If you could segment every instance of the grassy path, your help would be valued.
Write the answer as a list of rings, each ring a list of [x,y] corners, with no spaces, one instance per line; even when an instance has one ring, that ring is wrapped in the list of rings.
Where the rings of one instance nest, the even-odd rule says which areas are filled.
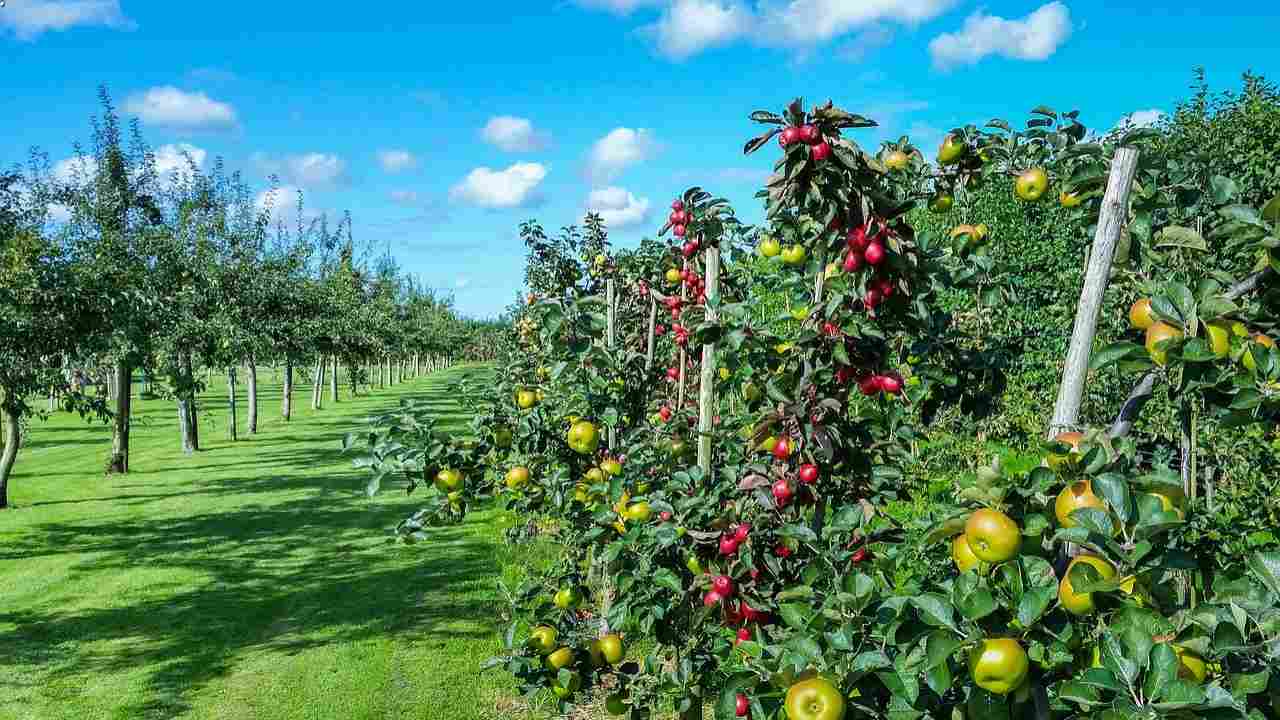
[[[417,504],[394,490],[367,500],[361,477],[339,453],[339,438],[368,414],[392,406],[400,396],[413,395],[438,403],[442,418],[460,428],[468,418],[446,393],[448,380],[487,369],[459,368],[345,401],[315,413],[303,406],[289,424],[279,420],[279,386],[264,372],[261,433],[233,445],[226,440],[222,386],[205,399],[201,433],[205,449],[191,458],[179,452],[174,404],[156,399],[138,404],[129,476],[105,478],[101,472],[110,432],[64,415],[34,426],[31,444],[23,449],[10,492],[17,509],[0,513],[0,719],[215,718],[415,718],[463,720],[504,716],[495,706],[511,681],[501,673],[477,674],[477,665],[499,647],[495,581],[517,565],[499,541],[495,510],[476,513],[462,526],[435,530],[429,547],[387,544],[387,531]],[[300,387],[294,403],[307,406],[309,387]]]

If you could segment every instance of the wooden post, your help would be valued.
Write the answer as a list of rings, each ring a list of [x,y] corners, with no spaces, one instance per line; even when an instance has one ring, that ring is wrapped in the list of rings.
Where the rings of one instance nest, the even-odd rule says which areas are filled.
[[[713,429],[715,410],[715,390],[714,386],[717,372],[715,354],[716,346],[714,342],[703,343],[702,351],[699,401],[698,446],[698,463],[709,483],[711,472],[712,450],[711,433]],[[719,288],[719,247],[709,246],[705,249],[704,264],[707,299],[718,298]],[[718,321],[718,313],[709,303],[705,309],[707,322],[712,323]]]
[[[678,353],[678,368],[679,372],[678,379],[676,411],[681,412],[684,408],[684,403],[686,379],[686,375],[687,353],[685,348],[681,347]],[[688,298],[687,286],[682,281],[680,294],[681,300],[681,313],[685,311],[684,303]],[[689,263],[686,258],[683,268],[688,271]]]
[[[1137,165],[1138,150],[1130,146],[1118,149],[1113,160],[1079,301],[1062,380],[1048,434],[1051,439],[1060,432],[1077,426],[1081,402],[1100,310],[1109,277],[1118,239],[1128,219],[1129,197]]]
[[[616,337],[616,290],[614,278],[608,278],[606,282],[606,345],[612,357],[615,351]],[[610,426],[607,433],[607,447],[611,453],[616,449],[616,427]]]
[[[656,323],[658,306],[656,300],[650,295],[649,299],[650,303],[648,329],[645,368],[647,374],[651,372],[654,364]]]

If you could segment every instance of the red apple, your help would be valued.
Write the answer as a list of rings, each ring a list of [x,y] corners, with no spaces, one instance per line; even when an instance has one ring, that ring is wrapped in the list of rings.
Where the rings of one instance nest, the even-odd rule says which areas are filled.
[[[819,469],[815,464],[808,463],[801,466],[798,473],[798,478],[801,483],[810,485],[816,482],[819,477]]]
[[[850,230],[846,236],[846,244],[849,249],[857,251],[861,251],[865,249],[867,244],[865,228],[860,226]]]
[[[712,590],[720,595],[724,598],[728,598],[733,596],[735,589],[734,583],[731,578],[725,575],[720,575],[713,578],[712,583]]]
[[[868,396],[873,396],[880,392],[880,377],[876,375],[872,375],[864,378],[859,381],[859,388],[863,395]]]
[[[883,245],[878,242],[874,241],[869,244],[864,252],[864,257],[868,264],[875,266],[880,264],[885,259],[885,251]]]
[[[663,511],[659,514],[659,518],[664,522],[669,522],[672,518],[672,513],[668,511]]]
[[[665,422],[670,420],[672,413],[671,409],[665,406],[660,409],[659,414],[662,420]]]
[[[794,126],[790,126],[781,131],[779,135],[779,144],[784,148],[800,140],[800,128]]]
[[[677,199],[671,204],[671,208],[676,211],[683,211],[684,205],[681,200]]]
[[[677,237],[684,237],[686,230],[686,226],[682,224],[678,224],[673,226],[673,234]]]
[[[903,385],[902,381],[897,376],[881,376],[879,384],[881,389],[886,393],[890,395],[896,395],[901,392]]]
[[[827,142],[823,141],[811,146],[810,151],[811,159],[815,162],[819,162],[824,161],[831,156],[832,148]]]
[[[792,450],[790,439],[784,436],[778,439],[773,448],[772,453],[777,460],[786,461],[790,457]]]
[[[752,634],[750,630],[744,627],[737,631],[736,638],[737,643],[739,643],[752,640]]]
[[[751,525],[746,523],[738,525],[734,532],[734,539],[739,543],[746,542],[750,534],[751,529]]]
[[[777,557],[785,559],[789,557],[793,552],[790,548],[785,545],[780,544],[776,547],[774,552]]]
[[[784,506],[789,502],[793,495],[793,491],[789,483],[784,479],[780,479],[771,486],[772,494],[778,506]]]
[[[750,702],[748,697],[744,694],[738,693],[735,699],[735,716],[741,718],[748,717],[750,712]]]
[[[873,288],[868,288],[864,295],[863,302],[868,310],[873,310],[879,305],[883,298],[880,292],[877,288],[871,287]]]
[[[854,564],[859,564],[866,560],[869,553],[866,547],[860,547],[855,551],[851,557],[851,562]]]
[[[813,145],[818,143],[821,139],[821,135],[819,129],[815,126],[811,124],[806,124],[799,127],[799,140],[807,144]]]
[[[857,271],[862,267],[863,259],[861,255],[851,250],[846,255],[843,265],[844,270],[851,273]]]
[[[724,599],[720,594],[714,591],[710,591],[704,595],[704,599],[703,600],[704,606],[710,608],[721,604]]]
[[[732,536],[723,536],[719,542],[719,551],[722,556],[731,556],[737,554],[739,547],[739,542]]]

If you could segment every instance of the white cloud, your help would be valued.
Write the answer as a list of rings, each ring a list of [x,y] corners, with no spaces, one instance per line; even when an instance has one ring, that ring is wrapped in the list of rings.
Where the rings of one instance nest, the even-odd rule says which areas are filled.
[[[648,198],[638,198],[632,193],[620,187],[606,187],[590,191],[587,201],[587,210],[599,214],[609,228],[621,228],[645,222],[649,216],[650,202]]]
[[[524,206],[536,199],[535,190],[546,177],[548,170],[544,165],[537,163],[516,163],[500,172],[484,166],[472,170],[466,178],[451,188],[450,197],[454,202],[463,202],[486,208],[510,208]]]
[[[393,190],[389,192],[390,199],[394,202],[405,205],[416,205],[419,200],[419,195],[416,191],[408,190]]]
[[[788,47],[800,47],[820,44],[859,29],[871,29],[876,23],[893,22],[911,25],[935,18],[954,4],[955,0],[862,0],[856,3],[845,0],[791,0],[784,3],[772,3],[762,7],[759,20],[765,43]],[[876,40],[886,41],[879,35],[873,35]]]
[[[58,203],[51,203],[47,206],[48,210],[47,220],[55,224],[62,224],[68,222],[72,216],[71,210],[68,206]]]
[[[97,164],[96,159],[90,156],[75,156],[58,161],[53,167],[52,171],[53,179],[59,183],[71,185],[82,185],[93,179],[97,172]]]
[[[635,129],[618,127],[594,143],[588,155],[586,171],[589,178],[595,182],[607,182],[616,177],[627,168],[656,154],[659,148],[650,131],[643,129]]]
[[[1130,128],[1144,128],[1153,126],[1159,122],[1165,116],[1164,112],[1158,109],[1147,109],[1133,112],[1121,119],[1117,126],[1119,128],[1127,127]]]
[[[262,173],[278,175],[288,183],[310,189],[329,188],[345,183],[347,179],[345,161],[334,154],[312,152],[302,154],[279,157],[270,156],[257,152],[250,158]]]
[[[644,32],[654,38],[661,53],[673,59],[683,59],[709,48],[726,44],[746,34],[753,27],[753,16],[750,9],[733,0],[722,2],[718,0],[677,0],[663,12],[657,22],[644,28]]]
[[[549,143],[549,138],[545,132],[535,130],[531,121],[527,119],[513,116],[497,116],[490,119],[482,130],[481,135],[486,142],[508,152],[529,152],[542,149]]]
[[[399,172],[416,167],[418,162],[417,158],[409,151],[400,149],[388,149],[380,150],[377,154],[379,163],[384,170],[391,173]]]
[[[1072,32],[1071,20],[1068,8],[1060,2],[1055,1],[1042,6],[1022,19],[1011,20],[978,12],[968,17],[960,31],[937,36],[928,45],[935,67],[945,69],[958,65],[973,64],[992,54],[1018,60],[1044,60],[1053,54]]]
[[[660,5],[663,0],[575,0],[576,4],[585,8],[600,9],[622,15],[626,15],[638,8],[649,6]]]
[[[214,100],[202,92],[186,92],[172,86],[158,86],[133,95],[126,99],[124,106],[125,111],[138,117],[145,123],[178,130],[192,131],[201,130],[224,130],[236,127],[237,117],[234,108],[226,103]]]
[[[185,176],[189,174],[192,163],[197,170],[203,167],[207,154],[205,150],[187,143],[161,145],[154,153],[156,171],[161,180],[166,182],[176,176]]]
[[[19,40],[32,40],[47,31],[62,31],[78,26],[102,26],[120,29],[133,29],[136,25],[122,14],[119,0],[13,0],[0,10],[0,27],[8,27]]]
[[[283,223],[287,225],[295,222],[298,216],[300,198],[299,196],[300,188],[292,185],[284,185],[273,189],[260,192],[255,200],[255,207],[259,210],[268,211],[273,223]],[[303,213],[304,218],[318,217],[318,213],[314,211],[307,211],[304,206]]]
[[[742,40],[761,46],[793,49],[805,58],[819,45],[856,33],[841,54],[858,61],[870,50],[886,44],[892,36],[891,24],[914,25],[937,17],[956,4],[955,0],[576,0],[578,5],[625,15],[642,6],[664,6],[657,20],[641,29],[642,34],[652,38],[661,54],[678,61],[708,49]]]

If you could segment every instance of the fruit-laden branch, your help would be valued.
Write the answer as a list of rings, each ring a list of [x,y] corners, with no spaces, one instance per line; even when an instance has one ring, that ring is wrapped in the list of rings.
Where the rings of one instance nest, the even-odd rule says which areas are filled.
[[[1145,373],[1126,399],[1119,413],[1109,431],[1109,437],[1118,438],[1126,436],[1131,432],[1137,417],[1146,403],[1152,396],[1159,374],[1154,369]],[[1256,290],[1266,282],[1274,278],[1276,274],[1272,268],[1268,267],[1247,277],[1229,288],[1224,296],[1229,300],[1234,300]]]

